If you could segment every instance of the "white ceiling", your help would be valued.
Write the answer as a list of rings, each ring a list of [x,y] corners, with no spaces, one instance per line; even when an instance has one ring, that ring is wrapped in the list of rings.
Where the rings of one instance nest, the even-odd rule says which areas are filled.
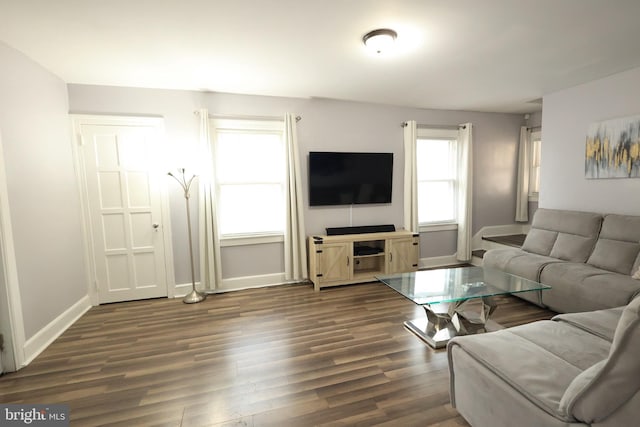
[[[0,40],[30,57],[69,83],[181,89],[308,98],[318,97],[427,108],[523,113],[541,110],[539,99],[545,94],[640,66],[640,0],[623,0],[247,0],[0,0]],[[397,52],[378,57],[364,49],[361,39],[366,32],[384,26],[398,31]]]

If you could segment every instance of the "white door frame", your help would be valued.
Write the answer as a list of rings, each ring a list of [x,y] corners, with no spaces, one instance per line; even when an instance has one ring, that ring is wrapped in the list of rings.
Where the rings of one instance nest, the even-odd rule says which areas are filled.
[[[13,240],[7,184],[2,138],[0,132],[0,261],[2,265],[3,277],[0,278],[0,302],[3,306],[1,310],[8,314],[8,319],[3,319],[9,323],[2,331],[4,336],[5,354],[12,358],[7,360],[3,358],[3,371],[15,371],[24,366],[25,360],[24,348],[26,343],[20,291],[18,279],[17,264]]]
[[[159,117],[125,116],[99,115],[70,114],[73,136],[72,148],[76,173],[80,191],[80,200],[82,208],[82,216],[85,258],[88,266],[88,275],[87,279],[88,291],[92,305],[99,305],[98,291],[96,279],[96,270],[90,220],[90,211],[85,166],[80,148],[83,144],[80,129],[81,125],[92,125],[153,126],[159,129],[159,134],[164,135],[164,119]],[[173,260],[169,200],[166,184],[160,186],[163,241],[164,247],[164,260],[166,276],[167,294],[169,298],[173,298],[175,291],[175,278]],[[161,138],[158,145],[159,157],[164,165],[168,164],[165,156],[167,152],[165,138]]]

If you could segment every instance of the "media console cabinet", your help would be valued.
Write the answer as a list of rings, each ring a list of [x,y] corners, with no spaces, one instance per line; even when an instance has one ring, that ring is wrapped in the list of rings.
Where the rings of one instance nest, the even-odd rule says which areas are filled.
[[[419,234],[403,230],[398,231],[358,234],[330,235],[316,235],[308,237],[309,253],[309,275],[316,291],[326,287],[375,281],[375,276],[406,272],[417,271],[419,255]]]

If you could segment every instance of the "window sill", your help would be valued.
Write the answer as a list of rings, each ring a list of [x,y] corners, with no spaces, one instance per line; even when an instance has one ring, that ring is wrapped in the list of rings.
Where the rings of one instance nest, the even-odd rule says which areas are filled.
[[[247,235],[227,236],[220,238],[220,246],[223,247],[240,246],[277,243],[284,242],[284,234],[269,234],[267,235]]]
[[[433,232],[442,231],[457,230],[458,228],[457,223],[442,223],[440,224],[423,224],[419,225],[419,232]]]

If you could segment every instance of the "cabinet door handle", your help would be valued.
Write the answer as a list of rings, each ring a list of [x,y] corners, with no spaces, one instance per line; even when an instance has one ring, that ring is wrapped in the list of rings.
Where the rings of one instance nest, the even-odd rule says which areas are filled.
[[[351,265],[350,264],[350,260],[348,256],[347,257],[347,266]]]
[[[392,258],[393,258],[392,252],[390,252],[389,255],[389,260],[390,264],[392,262]]]

